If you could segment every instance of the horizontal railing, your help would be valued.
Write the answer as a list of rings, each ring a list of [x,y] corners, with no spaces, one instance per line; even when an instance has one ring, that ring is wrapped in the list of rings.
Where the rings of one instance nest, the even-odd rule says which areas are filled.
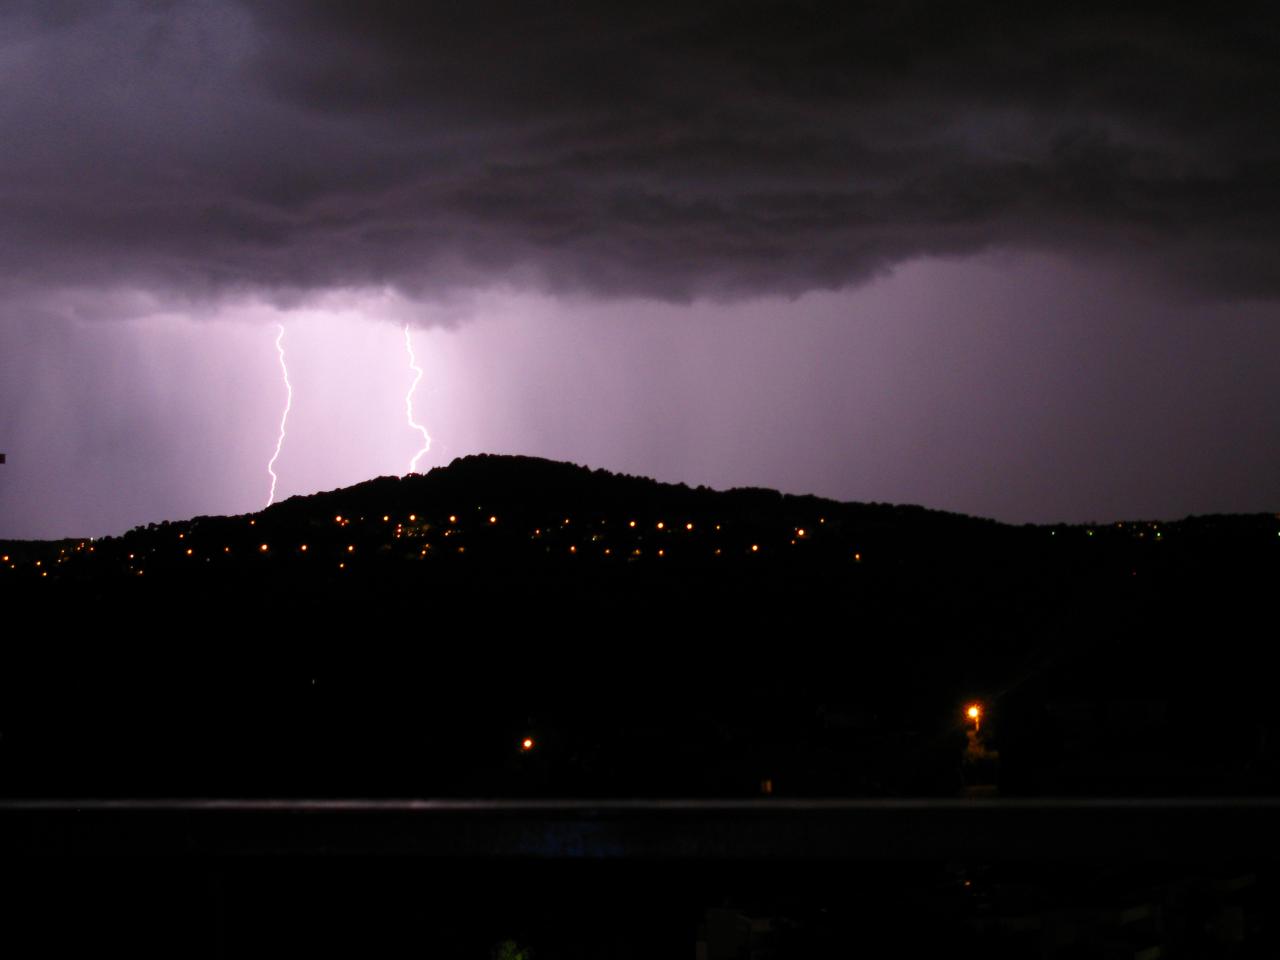
[[[0,855],[409,855],[446,858],[923,861],[955,858],[988,862],[1102,859],[1151,861],[1280,860],[1280,798],[1067,799],[735,800],[680,800],[44,799],[0,800]]]

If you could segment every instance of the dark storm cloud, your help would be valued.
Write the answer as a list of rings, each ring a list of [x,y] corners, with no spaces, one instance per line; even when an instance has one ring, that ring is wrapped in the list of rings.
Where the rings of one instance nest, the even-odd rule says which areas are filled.
[[[1280,78],[1275,17],[1240,7],[1177,17],[1156,4],[1031,14],[1030,5],[818,4],[587,5],[262,2],[245,4],[172,2],[7,6],[1,33],[0,274],[7,285],[135,283],[194,296],[243,287],[286,291],[390,283],[412,293],[504,280],[560,290],[675,298],[787,293],[856,283],[909,258],[1001,248],[1047,248],[1123,258],[1210,295],[1274,297],[1280,290],[1280,135],[1272,103]]]

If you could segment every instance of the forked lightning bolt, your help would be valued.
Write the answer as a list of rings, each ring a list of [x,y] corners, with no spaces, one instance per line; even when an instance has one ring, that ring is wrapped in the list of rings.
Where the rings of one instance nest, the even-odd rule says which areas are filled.
[[[423,369],[418,366],[412,345],[409,325],[407,323],[404,327],[405,344],[409,359],[409,365],[416,375],[405,397],[406,416],[409,427],[420,432],[423,438],[423,445],[412,458],[409,464],[407,473],[416,473],[419,459],[430,449],[431,438],[426,428],[414,420],[412,402],[413,395],[423,376]]]
[[[278,333],[275,343],[278,354],[284,384],[287,392],[286,403],[280,422],[279,433],[275,450],[267,466],[267,470],[271,477],[270,493],[266,505],[270,506],[274,501],[278,477],[274,470],[274,466],[280,454],[286,433],[286,425],[292,402],[292,389],[285,360],[285,355],[283,346],[284,328],[282,324],[278,324]]]

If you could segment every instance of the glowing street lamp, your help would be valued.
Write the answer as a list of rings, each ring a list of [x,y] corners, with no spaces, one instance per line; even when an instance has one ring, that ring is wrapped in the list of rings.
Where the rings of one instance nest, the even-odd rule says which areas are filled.
[[[973,722],[975,732],[979,730],[982,714],[982,709],[979,704],[975,703],[967,707],[965,713],[967,719]]]

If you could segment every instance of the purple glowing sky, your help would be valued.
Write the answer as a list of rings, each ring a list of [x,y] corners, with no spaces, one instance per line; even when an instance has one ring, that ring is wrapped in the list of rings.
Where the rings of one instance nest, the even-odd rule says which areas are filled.
[[[1280,135],[1252,106],[1279,80],[1271,20],[1148,23],[1123,9],[1051,22],[1002,13],[955,20],[894,5],[841,14],[657,4],[640,13],[552,18],[527,6],[424,12],[415,4],[303,6],[182,0],[162,6],[120,2],[11,4],[0,19],[0,338],[0,538],[107,534],[149,521],[260,508],[284,397],[273,341],[282,322],[294,395],[276,499],[404,471],[420,440],[405,421],[404,394],[412,381],[401,326],[409,322],[423,375],[414,410],[434,439],[421,470],[478,451],[534,454],[691,484],[768,486],[847,499],[910,502],[1014,521],[1078,521],[1280,509],[1280,202],[1274,182]]]

